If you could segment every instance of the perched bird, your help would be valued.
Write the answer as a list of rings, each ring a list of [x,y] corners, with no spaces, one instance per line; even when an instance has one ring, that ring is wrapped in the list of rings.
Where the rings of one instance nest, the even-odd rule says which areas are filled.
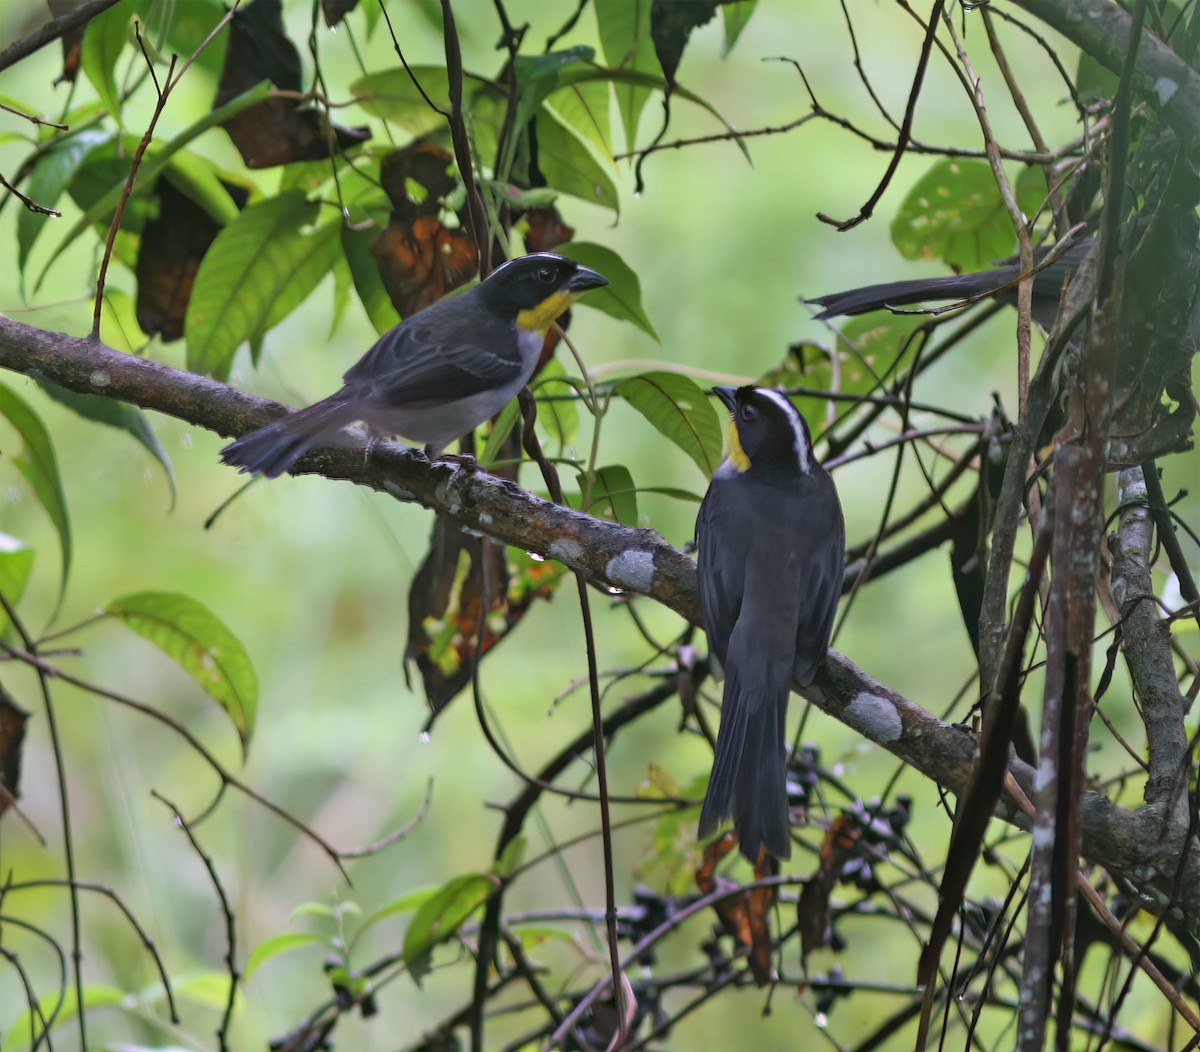
[[[609,284],[601,274],[557,254],[539,251],[503,264],[477,285],[455,297],[437,302],[410,316],[381,337],[367,353],[344,374],[344,386],[329,397],[263,427],[226,446],[221,452],[223,461],[250,473],[274,478],[290,470],[309,449],[334,442],[343,427],[362,420],[374,436],[397,436],[426,445],[431,457],[500,411],[528,382],[538,362],[547,330],[575,299],[588,290]]]
[[[815,460],[808,424],[790,400],[777,391],[752,387],[714,387],[714,392],[731,411],[729,456],[715,472],[697,518],[699,599],[710,648],[725,672],[724,696],[715,759],[698,827],[701,838],[710,835],[724,818],[732,816],[743,856],[756,863],[761,845],[779,859],[790,855],[785,776],[785,718],[791,685],[808,686],[824,660],[841,591],[844,562],[844,523],[832,476]]]
[[[908,306],[928,301],[968,299],[993,294],[997,300],[1015,305],[1017,300],[1016,280],[1021,274],[1020,260],[1014,257],[1001,261],[996,268],[986,271],[941,277],[911,279],[868,286],[813,298],[804,302],[824,308],[814,317],[818,320],[837,316],[852,316],[883,308]],[[1032,313],[1035,320],[1047,330],[1053,325],[1065,281],[1078,267],[1092,246],[1092,239],[1088,238],[1065,250],[1059,258],[1036,273],[1033,282]],[[1034,251],[1035,265],[1046,257],[1052,248],[1044,247]]]

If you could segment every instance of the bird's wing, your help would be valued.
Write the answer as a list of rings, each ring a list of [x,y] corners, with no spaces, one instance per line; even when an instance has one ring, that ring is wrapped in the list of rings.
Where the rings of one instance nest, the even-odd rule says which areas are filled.
[[[344,376],[345,384],[361,396],[392,406],[420,403],[446,397],[449,391],[457,399],[504,386],[520,377],[524,365],[517,351],[515,328],[496,319],[480,318],[478,310],[467,313],[437,309],[454,305],[454,301],[444,301],[423,310],[383,336]]]
[[[803,519],[797,528],[796,543],[807,554],[800,569],[798,588],[801,600],[795,639],[795,663],[791,674],[800,685],[805,686],[811,682],[827,651],[842,587],[845,545],[843,519],[836,499],[816,501],[823,506],[833,506],[839,510],[835,521],[815,521],[809,518]],[[823,488],[833,489],[835,483],[823,472],[814,479],[820,493]]]
[[[741,607],[745,580],[745,570],[742,553],[728,550],[729,519],[740,512],[729,484],[714,479],[701,505],[696,524],[698,593],[702,619],[711,651],[724,668],[727,648]],[[723,558],[718,558],[722,545],[726,546]]]

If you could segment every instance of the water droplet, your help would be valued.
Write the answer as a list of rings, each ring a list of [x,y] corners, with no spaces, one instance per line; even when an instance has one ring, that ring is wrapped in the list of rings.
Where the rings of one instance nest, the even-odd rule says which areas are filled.
[[[545,561],[545,557],[539,553],[533,552],[529,552],[528,554],[533,561],[541,563]]]
[[[419,737],[420,742],[423,744],[428,744],[431,739],[429,733],[426,731],[422,731]]]

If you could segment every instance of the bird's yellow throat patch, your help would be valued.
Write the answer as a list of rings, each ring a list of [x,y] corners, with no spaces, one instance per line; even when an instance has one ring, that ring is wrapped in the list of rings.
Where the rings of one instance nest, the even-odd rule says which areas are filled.
[[[728,425],[729,447],[729,458],[735,465],[739,473],[747,471],[750,466],[750,461],[741,444],[736,424],[731,415]]]
[[[543,336],[555,320],[583,293],[560,291],[551,294],[535,307],[520,311],[517,316],[517,323],[520,328],[537,332]]]

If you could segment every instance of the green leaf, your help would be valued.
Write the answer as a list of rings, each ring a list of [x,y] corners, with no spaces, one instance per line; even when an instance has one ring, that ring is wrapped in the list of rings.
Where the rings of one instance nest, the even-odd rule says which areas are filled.
[[[256,971],[264,964],[275,957],[302,947],[325,942],[320,936],[310,933],[282,933],[269,937],[257,945],[245,963],[242,975],[242,982],[248,982]]]
[[[635,493],[645,493],[663,496],[689,503],[698,504],[702,502],[703,496],[699,493],[677,487],[655,486],[639,486],[635,488]]]
[[[659,68],[650,33],[650,2],[635,3],[628,0],[594,0],[594,8],[601,45],[607,65],[614,70],[631,70],[651,75]],[[651,88],[634,82],[613,79],[613,86],[625,136],[627,152],[635,149],[638,125],[641,113],[650,96]]]
[[[164,175],[172,185],[207,213],[214,221],[223,226],[234,220],[240,212],[238,206],[224,183],[239,184],[251,191],[255,188],[248,180],[222,171],[211,161],[190,150],[181,149],[173,157],[164,170]]]
[[[507,843],[499,859],[493,864],[491,872],[496,876],[503,879],[509,877],[523,863],[527,841],[525,837],[517,836]]]
[[[489,434],[480,458],[480,463],[487,468],[493,465],[500,453],[503,445],[514,428],[521,424],[521,412],[519,403],[517,399],[513,399],[504,408],[496,419]]]
[[[96,128],[86,128],[43,154],[30,176],[27,192],[29,197],[37,203],[46,207],[53,207],[93,150],[113,143],[115,136],[113,132]],[[17,263],[22,275],[30,253],[38,236],[51,224],[62,221],[24,208],[17,212]]]
[[[316,916],[332,922],[336,922],[337,914],[336,910],[325,903],[309,901],[301,904],[294,909],[290,915],[289,920],[304,916]]]
[[[435,945],[452,937],[471,914],[488,900],[499,885],[499,881],[493,876],[484,874],[467,874],[453,878],[440,887],[434,895],[421,905],[406,931],[403,944],[404,959],[411,969],[418,965]]]
[[[293,299],[299,286],[292,283],[299,262],[312,257],[312,235],[304,229],[315,220],[320,206],[306,201],[301,191],[290,191],[251,205],[217,235],[200,265],[186,312],[187,368],[222,379],[227,377],[234,353],[243,342],[263,333],[267,322],[278,314],[277,300],[286,303]],[[325,230],[322,244],[338,232]]]
[[[524,925],[523,926],[511,928],[510,932],[519,939],[523,948],[529,950],[547,942],[554,941],[564,942],[578,948],[578,941],[572,933],[556,928],[546,926]]]
[[[339,224],[341,228],[341,242],[357,294],[377,335],[381,336],[400,322],[401,318],[390,299],[369,246],[376,234],[369,230],[354,230],[344,224]]]
[[[341,215],[336,216],[310,230],[303,230],[289,249],[289,270],[283,275],[285,279],[281,285],[266,275],[255,271],[253,277],[270,288],[277,288],[267,317],[256,335],[264,335],[278,324],[302,303],[332,268],[341,255],[340,232],[343,225]]]
[[[152,643],[178,663],[204,691],[224,708],[234,725],[245,751],[253,732],[257,706],[257,678],[251,662],[243,646],[230,630],[204,606],[191,598],[180,594],[147,592],[129,595],[110,602],[103,611]]]
[[[19,602],[29,581],[35,557],[35,550],[16,537],[0,532],[0,592],[14,608]],[[8,626],[7,614],[0,608],[0,636]]]
[[[146,416],[140,408],[99,395],[84,394],[69,390],[49,381],[39,380],[38,384],[47,395],[85,419],[124,431],[141,444],[162,466],[170,489],[172,509],[176,499],[176,485],[171,462],[168,455],[151,426]]]
[[[549,95],[544,104],[566,125],[587,141],[591,141],[606,159],[612,155],[611,124],[611,94],[608,84],[601,81],[580,81],[557,90]]]
[[[593,474],[589,505],[582,510],[594,515],[631,527],[636,527],[639,521],[635,486],[628,468],[622,465],[611,465],[596,470]],[[587,492],[586,473],[580,472],[578,476],[581,492]]]
[[[448,78],[445,66],[411,66],[412,76],[402,66],[361,77],[350,85],[350,91],[364,111],[398,125],[417,138],[445,128],[445,118],[430,106],[422,92],[444,113],[450,110]],[[507,92],[494,82],[465,72],[463,78],[464,110],[468,117],[478,153],[489,163],[494,156],[504,120],[507,98]],[[420,85],[420,91],[413,83],[414,76]]]
[[[518,86],[518,105],[514,124],[518,127],[524,127],[539,108],[544,100],[557,86],[559,72],[569,66],[586,62],[590,63],[594,56],[594,49],[584,44],[563,50],[534,56],[522,55],[515,58],[513,66]]]
[[[1086,51],[1080,51],[1075,82],[1080,102],[1084,105],[1089,105],[1100,100],[1110,100],[1115,98],[1120,82],[1119,76],[1104,66],[1094,57]]]
[[[97,92],[105,109],[121,125],[122,121],[120,92],[116,80],[116,64],[130,31],[131,21],[135,14],[140,16],[143,3],[119,3],[93,18],[86,25],[80,52],[80,67]]]
[[[1024,216],[1030,221],[1046,217],[1049,212],[1049,200],[1044,168],[1037,165],[1024,165],[1019,171],[1014,188],[1019,206]]]
[[[615,87],[627,85],[640,85],[658,91],[666,91],[667,85],[661,73],[647,72],[637,69],[622,69],[616,70],[593,66],[578,66],[565,71],[560,78],[564,85],[597,79],[612,83]],[[677,83],[673,90],[674,96],[685,99],[702,108],[720,122],[726,130],[736,136],[738,130],[725,119],[715,107],[693,91]],[[750,157],[748,147],[741,137],[733,139],[748,161]]]
[[[435,897],[442,890],[440,885],[433,885],[409,891],[375,910],[364,918],[359,926],[355,937],[357,938],[370,927],[385,919],[413,912]]]
[[[630,321],[657,341],[660,338],[645,312],[642,302],[640,282],[636,274],[617,253],[607,247],[587,242],[571,242],[557,248],[557,252],[597,271],[609,279],[609,285],[593,291],[579,301],[620,320]]]
[[[135,302],[129,294],[120,289],[106,288],[101,305],[101,326],[100,337],[102,341],[115,349],[131,354],[141,354],[150,340],[138,323]]]
[[[35,412],[9,387],[0,382],[0,414],[9,420],[24,442],[22,452],[10,459],[27,481],[58,533],[62,558],[62,573],[58,600],[61,604],[70,568],[72,548],[70,522],[55,453],[48,433]]]
[[[177,998],[218,1011],[224,1009],[229,999],[231,978],[228,972],[209,970],[185,976],[174,983],[174,991]],[[241,1004],[241,994],[239,990],[235,994],[235,1012]]]
[[[985,269],[990,262],[1010,254],[1016,239],[988,162],[972,159],[944,159],[937,162],[918,180],[900,207],[891,228],[892,241],[907,259],[942,259],[958,273]]]
[[[222,123],[245,108],[266,98],[272,87],[269,81],[264,81],[199,119],[162,147],[145,154],[131,193],[131,198],[146,194],[154,185],[154,181],[175,154],[203,132]],[[39,273],[38,284],[43,280],[50,267],[60,254],[93,224],[112,216],[123,194],[125,180],[121,179],[86,209],[83,215],[72,225]]]
[[[722,57],[728,57],[749,20],[756,7],[757,0],[736,0],[732,2],[723,4],[721,8],[724,27],[724,41]]]
[[[690,456],[709,478],[721,462],[723,438],[720,420],[700,387],[686,376],[663,371],[653,371],[626,379],[615,385],[614,392],[624,399],[647,419],[656,429]]]
[[[4,1036],[2,1052],[15,1052],[33,1047],[36,1038],[40,1044],[44,1033],[41,1023],[41,1018],[52,1019],[50,1028],[59,1027],[75,1018],[78,1013],[78,1003],[75,987],[71,984],[63,991],[54,990],[38,999],[38,1005],[41,1011],[40,1017],[36,1012],[32,1014],[36,1029],[31,1029],[31,1014],[27,1009],[19,1012]],[[83,1004],[86,1011],[121,1004],[125,998],[124,991],[116,987],[90,984],[83,988]]]
[[[619,213],[619,201],[615,185],[610,175],[595,158],[583,140],[556,119],[549,110],[543,108],[536,117],[539,168],[551,188],[592,203],[601,205]]]
[[[565,370],[561,362],[555,358],[548,361],[531,388],[532,392],[539,397],[537,423],[561,448],[573,444],[578,435],[579,425],[579,414],[576,402],[559,397],[572,394],[574,386],[564,380]],[[555,396],[547,401],[546,396]]]

